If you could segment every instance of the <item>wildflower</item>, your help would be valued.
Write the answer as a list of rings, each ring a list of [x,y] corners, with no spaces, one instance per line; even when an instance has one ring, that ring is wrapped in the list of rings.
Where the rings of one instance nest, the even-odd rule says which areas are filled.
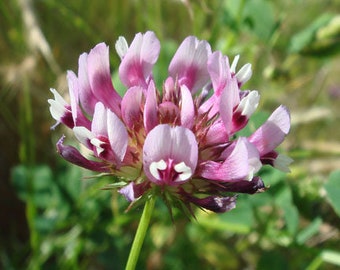
[[[127,90],[122,98],[112,84],[109,65],[109,48],[101,42],[88,53],[83,53],[79,58],[78,74],[69,71],[67,76],[71,103],[67,103],[53,88],[54,99],[49,100],[52,117],[72,130],[77,140],[89,150],[93,157],[87,158],[74,147],[64,144],[64,136],[57,142],[57,150],[65,160],[87,169],[117,176],[124,184],[119,186],[119,190],[132,204],[148,197],[149,194],[157,194],[163,198],[168,205],[177,204],[192,212],[193,205],[216,212],[225,212],[235,207],[237,193],[246,193],[251,194],[265,190],[265,186],[260,177],[255,175],[263,165],[268,164],[286,172],[291,159],[279,154],[276,149],[282,142],[290,129],[290,117],[287,108],[281,105],[273,113],[264,124],[248,137],[237,137],[237,132],[243,129],[258,106],[260,97],[257,90],[240,90],[251,77],[251,65],[247,64],[236,71],[239,55],[229,66],[229,58],[218,51],[212,52],[209,44],[192,36],[187,37],[179,47],[169,65],[168,76],[160,90],[155,84],[152,72],[160,51],[160,43],[153,32],[137,33],[130,46],[122,36],[117,40],[116,49],[121,61],[119,68],[119,78]]]

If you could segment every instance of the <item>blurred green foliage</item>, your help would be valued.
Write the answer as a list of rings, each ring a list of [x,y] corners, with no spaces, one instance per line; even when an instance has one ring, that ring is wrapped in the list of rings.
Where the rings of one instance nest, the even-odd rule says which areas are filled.
[[[119,57],[113,51],[115,40],[121,35],[131,41],[135,33],[153,29],[161,41],[162,48],[159,60],[154,70],[156,81],[159,87],[166,77],[167,67],[179,43],[189,34],[208,40],[214,50],[220,50],[232,58],[237,54],[241,55],[241,63],[251,62],[253,66],[253,76],[246,86],[261,91],[260,113],[254,115],[244,135],[260,125],[272,109],[282,103],[286,104],[292,111],[292,130],[281,150],[295,159],[291,174],[287,175],[266,167],[259,173],[270,188],[262,194],[239,196],[236,210],[220,215],[198,211],[195,219],[190,221],[179,212],[174,211],[174,223],[168,214],[166,206],[158,200],[137,269],[335,269],[340,266],[340,173],[340,142],[339,114],[340,96],[339,60],[340,6],[336,1],[301,0],[297,1],[243,0],[239,1],[199,0],[153,0],[149,1],[117,0],[113,1],[17,0],[0,2],[0,104],[1,168],[0,269],[123,269],[142,209],[137,209],[124,213],[128,203],[118,193],[100,189],[113,181],[106,177],[98,177],[64,162],[55,153],[54,144],[65,130],[59,127],[52,133],[49,129],[52,123],[46,100],[51,97],[49,86],[66,93],[65,69],[76,70],[78,56],[103,40],[109,45],[114,84],[121,93],[125,90],[118,82]]]

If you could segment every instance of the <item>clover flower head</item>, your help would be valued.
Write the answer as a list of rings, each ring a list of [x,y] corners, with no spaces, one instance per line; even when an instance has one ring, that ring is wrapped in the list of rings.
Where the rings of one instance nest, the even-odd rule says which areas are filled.
[[[237,132],[243,129],[258,106],[260,97],[257,90],[241,90],[242,86],[250,79],[252,73],[250,64],[246,64],[237,71],[238,55],[230,66],[228,57],[217,51],[213,52],[209,44],[192,36],[187,37],[178,48],[169,65],[168,76],[161,87],[155,84],[152,71],[160,52],[160,43],[154,33],[150,31],[143,34],[139,32],[129,46],[123,37],[118,38],[115,48],[121,60],[119,68],[119,77],[126,90],[122,98],[116,91],[112,83],[109,62],[109,47],[103,43],[98,44],[88,53],[83,53],[79,58],[79,66],[77,75],[70,70],[67,74],[70,102],[66,102],[56,90],[51,89],[55,99],[49,99],[51,115],[57,122],[65,125],[71,129],[78,141],[90,151],[92,158],[87,158],[75,147],[64,144],[64,136],[57,142],[57,150],[62,157],[72,163],[90,170],[115,175],[125,184],[118,189],[132,204],[154,193],[171,202],[179,202],[191,211],[193,205],[216,212],[225,212],[235,207],[237,193],[246,193],[251,194],[265,190],[265,186],[260,177],[256,175],[263,165],[268,164],[284,171],[289,171],[288,166],[292,160],[278,153],[276,149],[283,141],[290,128],[290,117],[288,109],[282,105],[275,110],[264,124],[248,137],[238,137]]]

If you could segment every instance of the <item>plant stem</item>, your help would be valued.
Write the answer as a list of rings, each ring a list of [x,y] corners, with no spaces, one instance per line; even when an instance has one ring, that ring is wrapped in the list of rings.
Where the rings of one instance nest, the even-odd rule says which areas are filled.
[[[155,203],[155,196],[151,195],[146,202],[144,208],[137,230],[132,246],[130,252],[126,266],[125,270],[134,270],[136,266],[142,245],[143,244],[147,229],[148,228],[152,213]]]

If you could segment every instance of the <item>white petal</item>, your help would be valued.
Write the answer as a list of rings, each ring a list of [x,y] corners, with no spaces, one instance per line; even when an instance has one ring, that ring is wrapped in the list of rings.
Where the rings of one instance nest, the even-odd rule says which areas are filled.
[[[239,57],[241,56],[237,55],[236,54],[235,58],[234,58],[230,68],[230,70],[233,74],[234,73],[236,72],[236,68],[239,60]]]
[[[241,114],[248,117],[249,118],[254,112],[258,106],[260,98],[260,94],[259,96],[258,91],[255,90],[253,91],[252,91],[245,97],[241,100],[237,110],[242,110]]]
[[[150,168],[150,172],[156,179],[161,180],[159,173],[158,169],[159,170],[165,170],[167,166],[166,162],[163,160],[161,160],[157,162],[152,162],[150,165],[149,170]]]
[[[102,141],[96,138],[94,138],[90,140],[91,144],[96,147],[97,151],[96,151],[99,156],[104,150],[105,149],[100,146],[104,143]]]
[[[91,139],[95,138],[95,136],[91,131],[84,127],[80,126],[77,126],[73,128],[73,131],[75,136],[78,140],[81,143],[89,148],[91,148],[91,144],[90,143]]]
[[[122,60],[123,58],[127,52],[129,47],[127,42],[125,38],[122,36],[120,36],[116,42],[115,44],[115,48],[117,53]]]
[[[66,101],[64,99],[56,90],[57,89],[52,88],[49,90],[53,93],[55,101],[65,106],[68,105]]]
[[[192,172],[191,168],[187,166],[184,162],[180,162],[174,166],[175,171],[179,173],[179,176],[180,180],[184,181],[188,179],[192,176]]]
[[[66,111],[66,108],[64,106],[52,99],[49,99],[48,102],[50,105],[50,112],[52,116],[55,120],[60,121],[61,119],[64,115]]]
[[[289,173],[290,171],[289,167],[288,167],[294,160],[287,156],[281,154],[280,153],[274,161],[274,167],[282,171],[283,172]]]
[[[249,63],[247,63],[237,72],[236,77],[239,83],[243,84],[245,83],[251,78],[252,74],[251,64]]]

